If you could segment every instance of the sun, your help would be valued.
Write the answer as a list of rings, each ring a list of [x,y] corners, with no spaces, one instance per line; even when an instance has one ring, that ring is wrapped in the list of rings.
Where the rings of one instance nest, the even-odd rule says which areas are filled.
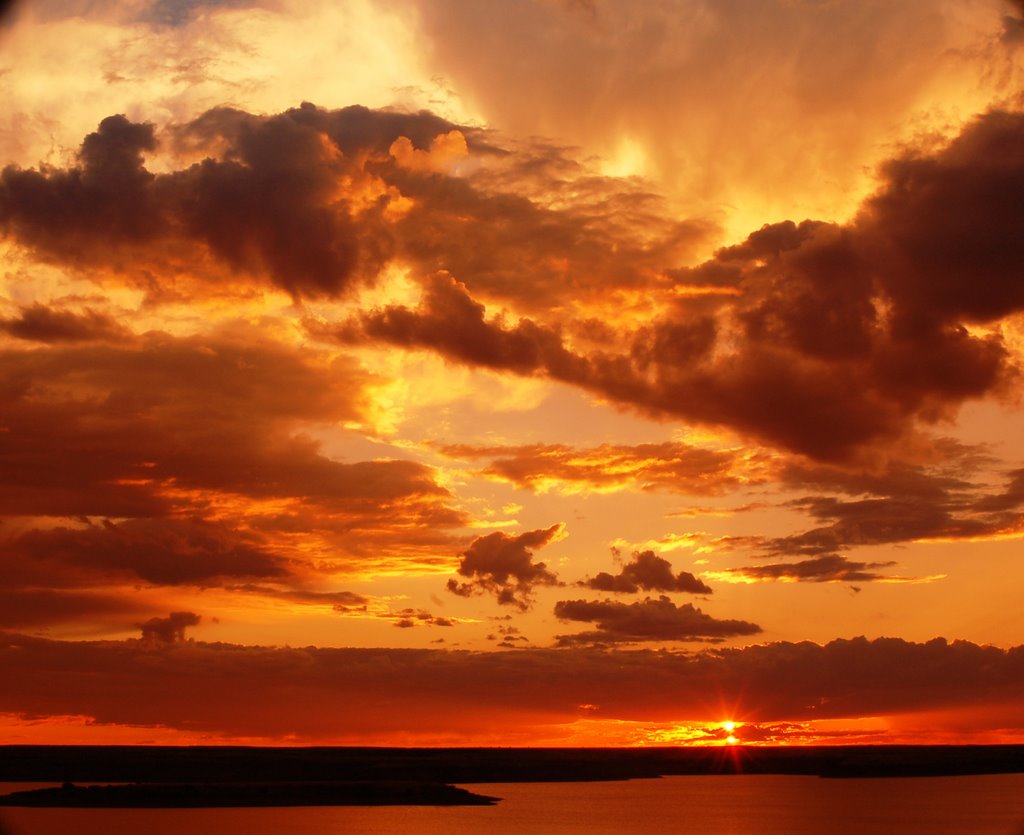
[[[724,741],[728,745],[734,745],[738,743],[738,740],[734,733],[739,724],[732,720],[725,720],[719,723],[721,730],[724,731],[727,735]]]

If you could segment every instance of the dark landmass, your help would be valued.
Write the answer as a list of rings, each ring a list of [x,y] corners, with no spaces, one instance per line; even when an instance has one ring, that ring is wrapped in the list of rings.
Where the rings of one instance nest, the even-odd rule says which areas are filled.
[[[21,791],[0,797],[0,806],[83,808],[194,808],[239,807],[416,805],[420,806],[493,805],[499,799],[473,793],[464,789],[442,784],[392,781],[362,782],[240,783],[180,784],[170,783],[89,786],[82,787],[67,783],[60,787]]]
[[[673,775],[744,774],[814,775],[824,777],[905,777],[1024,773],[1024,745],[960,746],[752,747],[736,746],[707,748],[634,748],[598,749],[541,748],[481,748],[425,749],[310,747],[300,748],[117,746],[0,746],[0,781],[73,783],[169,783],[205,785],[217,783],[376,783],[396,781],[438,785],[453,784],[613,780]]]

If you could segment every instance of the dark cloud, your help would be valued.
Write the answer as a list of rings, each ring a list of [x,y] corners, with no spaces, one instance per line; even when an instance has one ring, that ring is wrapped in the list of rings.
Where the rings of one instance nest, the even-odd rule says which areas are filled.
[[[548,528],[530,531],[514,536],[499,531],[475,539],[463,554],[458,569],[458,574],[470,580],[460,583],[455,578],[448,580],[447,587],[450,592],[464,596],[493,592],[500,604],[515,605],[522,609],[528,609],[533,588],[540,585],[560,585],[556,574],[547,568],[545,563],[533,561],[533,550],[556,540],[565,526],[559,523]]]
[[[430,626],[451,627],[456,625],[456,621],[450,618],[434,615],[427,611],[410,608],[395,611],[380,616],[384,618],[393,620],[393,626],[400,628],[412,628],[418,626]]]
[[[472,173],[457,177],[396,167],[383,175],[414,203],[395,225],[397,252],[425,272],[448,271],[467,283],[473,293],[484,298],[508,300],[523,309],[543,311],[617,295],[628,305],[631,291],[667,285],[665,267],[687,260],[715,227],[701,220],[675,220],[657,197],[615,179],[596,177],[565,155],[572,150],[533,145],[511,146]]]
[[[0,319],[0,330],[20,339],[45,343],[66,343],[96,341],[124,341],[131,338],[131,331],[108,314],[86,308],[82,313],[36,304],[21,308],[18,318]]]
[[[572,646],[581,644],[658,641],[713,641],[736,636],[758,634],[763,630],[755,624],[738,620],[719,620],[688,604],[677,605],[665,596],[627,604],[609,600],[601,601],[569,600],[556,602],[554,613],[561,620],[597,623],[597,631],[558,636],[559,645]]]
[[[1008,484],[1003,492],[982,497],[974,503],[973,509],[977,511],[988,512],[1014,511],[1024,507],[1024,469],[1017,469],[1008,473]]]
[[[872,245],[882,249],[879,255],[889,267],[879,278],[895,304],[896,326],[911,331],[927,328],[937,322],[990,322],[1024,308],[1024,290],[1019,279],[1024,247],[1018,235],[1006,234],[1024,221],[1024,209],[1014,197],[1024,188],[1024,155],[1020,149],[1024,126],[1024,112],[993,111],[975,119],[944,151],[933,155],[914,154],[893,160],[882,167],[883,187],[866,205],[857,223]]]
[[[123,271],[122,264],[131,262],[133,273],[144,273],[179,272],[183,266],[222,281],[234,273],[269,280],[296,296],[335,295],[361,277],[372,277],[391,249],[380,215],[388,200],[357,209],[353,204],[354,193],[339,193],[338,184],[357,174],[358,163],[350,160],[328,138],[330,115],[311,108],[290,111],[277,117],[255,117],[229,110],[214,111],[180,132],[196,147],[215,138],[229,145],[220,159],[207,158],[184,170],[152,175],[144,166],[143,154],[156,151],[157,142],[153,125],[132,123],[122,115],[108,117],[82,143],[77,168],[30,170],[8,167],[0,175],[0,229],[42,257],[61,262]],[[339,118],[373,119],[372,112],[356,108]],[[223,268],[218,272],[203,263],[208,252]]]
[[[885,716],[927,711],[969,711],[975,726],[981,714],[997,718],[1002,728],[1024,727],[1019,695],[1024,682],[1024,651],[938,639],[921,644],[895,639],[837,640],[827,644],[781,643],[689,653],[642,650],[622,651],[531,649],[508,652],[379,649],[279,648],[191,642],[156,644],[133,641],[56,641],[5,634],[0,641],[0,663],[6,674],[0,693],[0,710],[32,717],[87,715],[97,722],[174,728],[227,735],[379,744],[400,728],[404,738],[438,742],[456,733],[485,744],[513,738],[529,739],[556,725],[577,721],[581,705],[593,705],[589,717],[641,721],[719,721],[723,716],[754,723]],[[932,713],[928,727],[939,727]]]
[[[1024,4],[1017,0],[1009,0],[1008,4],[1014,13],[1003,16],[1003,27],[1002,42],[1012,48],[1018,46],[1024,41]]]
[[[765,564],[729,569],[725,573],[741,578],[753,580],[776,580],[826,582],[867,582],[883,580],[898,580],[905,579],[878,573],[875,569],[893,567],[896,563],[892,561],[876,562],[860,562],[852,561],[838,555],[831,554],[797,562]]]
[[[367,604],[362,596],[309,590],[323,585],[325,575],[412,564],[451,567],[451,554],[467,540],[454,534],[467,521],[429,467],[407,460],[344,461],[329,457],[302,430],[362,416],[367,375],[345,358],[328,359],[313,351],[291,348],[245,329],[228,329],[185,339],[153,332],[119,343],[57,341],[41,348],[0,350],[0,385],[4,407],[0,422],[0,516],[0,585],[27,602],[9,607],[8,625],[36,626],[92,622],[123,627],[126,608],[110,598],[110,587],[126,585],[212,587],[347,611]]]
[[[340,328],[323,327],[311,322],[310,329],[317,334],[356,344],[365,341],[383,341],[409,348],[430,348],[448,358],[475,365],[523,374],[550,373],[559,368],[568,376],[584,374],[585,362],[565,348],[559,332],[524,319],[510,328],[497,319],[486,320],[484,306],[471,298],[466,287],[446,272],[439,272],[424,279],[424,296],[417,311],[395,305],[370,312]]]
[[[138,10],[138,19],[155,27],[182,27],[194,20],[196,16],[220,9],[242,10],[266,8],[267,4],[259,0],[156,0]]]
[[[60,588],[40,588],[9,585],[6,567],[0,569],[4,584],[0,591],[0,627],[23,629],[47,628],[57,624],[89,625],[93,628],[123,628],[127,618],[141,614],[151,607],[129,595],[107,591],[88,591]]]
[[[183,258],[199,262],[210,252],[227,272],[220,279],[264,277],[297,296],[337,295],[356,281],[370,280],[394,254],[428,274],[419,309],[390,305],[341,326],[323,325],[313,330],[346,342],[376,341],[432,350],[460,362],[565,381],[655,416],[722,425],[820,460],[844,460],[865,446],[898,442],[919,425],[949,416],[961,402],[1000,390],[1015,371],[1000,338],[971,330],[1024,308],[1016,279],[1024,254],[1012,231],[1020,225],[1017,181],[1024,183],[1024,163],[1016,151],[1024,126],[1022,114],[994,110],[975,120],[944,150],[900,156],[881,167],[882,187],[847,226],[814,222],[771,224],[693,269],[678,269],[679,246],[639,245],[637,228],[614,220],[624,200],[649,227],[659,221],[647,195],[608,195],[596,184],[565,209],[547,209],[540,195],[516,196],[508,190],[541,151],[492,147],[479,131],[463,130],[427,114],[380,113],[360,108],[326,111],[308,105],[267,118],[227,109],[213,110],[175,131],[177,147],[213,155],[180,172],[151,174],[142,159],[156,148],[153,128],[110,116],[82,144],[79,167],[65,170],[6,169],[0,177],[0,223],[9,236],[47,258],[110,267],[131,255],[140,275],[160,276]],[[620,352],[592,342],[585,322],[557,325],[545,320],[564,295],[606,301],[615,287],[659,294],[661,312],[630,332],[617,325]],[[459,177],[430,162],[449,136],[462,136],[484,165]],[[477,296],[540,312],[539,319],[488,317]],[[712,288],[717,294],[678,294],[685,287]]]
[[[291,349],[265,338],[249,341],[250,334],[179,338],[149,333],[130,346],[62,346],[40,351],[12,351],[0,354],[0,385],[7,394],[0,448],[7,463],[0,478],[0,493],[6,513],[124,517],[166,516],[174,508],[202,514],[212,493],[299,499],[352,528],[362,519],[372,526],[407,512],[420,521],[434,517],[440,528],[461,522],[444,504],[448,494],[435,483],[431,469],[406,459],[344,462],[323,456],[317,442],[299,432],[305,426],[359,418],[364,408],[366,374],[344,359],[328,361],[315,353]]]
[[[345,323],[311,325],[312,332],[346,342],[381,342],[434,351],[462,363],[561,380],[657,417],[721,425],[819,460],[849,460],[865,447],[897,444],[921,426],[950,416],[963,401],[1002,390],[1016,370],[999,336],[976,330],[1024,308],[1016,277],[1024,260],[1024,249],[1015,244],[1024,163],[1017,152],[1024,114],[996,110],[979,117],[943,150],[904,154],[881,167],[881,187],[848,225],[788,221],[767,226],[701,265],[681,270],[683,230],[649,232],[664,223],[649,194],[610,193],[602,180],[582,178],[562,208],[551,208],[552,174],[569,164],[550,148],[498,148],[480,131],[461,129],[428,114],[383,113],[357,108],[328,111],[306,105],[275,116],[257,116],[230,109],[213,110],[174,131],[174,145],[183,153],[208,157],[186,169],[152,175],[142,161],[157,145],[153,128],[110,116],[81,145],[79,166],[65,170],[6,168],[0,178],[0,225],[10,237],[46,258],[110,269],[131,262],[135,274],[159,285],[167,271],[207,276],[220,282],[269,280],[296,296],[338,295],[355,282],[369,281],[392,256],[413,264],[425,284],[420,307],[386,306]],[[620,305],[649,313],[643,327],[612,324],[613,340],[601,339],[587,320],[564,315],[567,299]],[[536,318],[488,317],[480,299],[500,299]],[[473,153],[474,164],[458,175],[447,157],[455,137]],[[642,303],[628,297],[640,287],[645,291]]]
[[[201,619],[200,615],[186,611],[176,611],[171,613],[166,617],[154,617],[143,623],[139,624],[142,634],[142,640],[147,642],[170,643],[176,643],[185,641],[185,631],[186,627],[198,625]]]
[[[788,503],[818,521],[827,523],[800,533],[762,540],[762,547],[770,553],[781,555],[823,555],[862,545],[890,544],[932,538],[959,540],[982,539],[1014,530],[1019,526],[1024,499],[1019,472],[1014,470],[1005,491],[993,492],[985,486],[942,477],[930,479],[922,473],[917,485],[924,495],[914,489],[915,485],[897,481],[885,489],[883,479],[875,480],[875,490],[890,490],[889,494],[851,500],[832,496],[808,496]],[[902,485],[910,489],[899,491]]]
[[[354,106],[328,112],[307,103],[278,115],[261,116],[219,107],[169,131],[171,149],[187,158],[202,158],[186,168],[155,174],[147,170],[144,157],[159,150],[153,125],[133,123],[122,115],[109,116],[82,142],[77,166],[64,169],[7,167],[0,175],[0,230],[44,259],[112,271],[149,291],[152,300],[176,296],[192,275],[208,285],[269,281],[300,299],[340,295],[355,284],[370,282],[393,256],[418,265],[421,271],[449,269],[470,277],[483,294],[549,308],[553,301],[593,295],[602,289],[663,283],[663,265],[680,259],[709,232],[709,224],[670,220],[656,197],[616,181],[591,176],[557,149],[538,145],[508,149],[497,147],[480,129],[458,127],[427,112],[409,114]],[[474,154],[474,163],[456,173],[447,143]],[[552,189],[563,191],[558,209],[549,197]],[[575,185],[566,189],[567,173]]]
[[[850,461],[867,446],[895,446],[922,426],[950,416],[963,401],[1002,391],[1017,371],[999,335],[971,329],[1024,309],[1017,277],[1024,261],[1015,230],[1023,221],[1015,184],[1024,177],[1024,161],[1017,150],[1024,132],[1023,114],[995,111],[975,119],[945,150],[893,159],[882,168],[882,185],[850,225],[785,222],[764,227],[701,266],[666,273],[682,289],[695,286],[719,288],[720,295],[680,296],[644,327],[615,333],[622,350],[577,339],[563,326],[538,319],[490,317],[468,288],[445,273],[429,277],[421,305],[414,309],[393,305],[365,313],[356,321],[313,329],[344,342],[372,341],[433,350],[452,360],[527,375],[540,375],[579,386],[654,416],[721,425],[821,461]]]
[[[684,592],[695,594],[712,594],[712,589],[692,574],[683,570],[674,576],[670,562],[649,550],[634,553],[631,561],[624,565],[616,576],[603,571],[580,584],[595,590],[613,592],[635,593],[641,590],[647,591]]]
[[[784,507],[807,515],[817,524],[805,530],[775,537],[751,536],[730,539],[728,545],[752,550],[756,556],[775,558],[772,564],[755,567],[738,567],[725,572],[750,578],[822,581],[841,580],[865,581],[910,579],[874,571],[895,564],[887,562],[854,562],[841,555],[855,547],[888,545],[932,539],[971,541],[997,537],[1017,531],[1024,516],[1024,480],[1019,469],[1004,473],[1005,487],[994,487],[987,478],[995,462],[984,450],[940,441],[928,453],[938,463],[914,465],[892,459],[871,468],[845,468],[796,459],[781,462],[777,471],[781,484],[789,490],[815,489],[823,492],[784,502]],[[811,557],[797,563],[792,557]]]
[[[159,585],[207,585],[238,578],[285,579],[290,573],[289,562],[271,550],[256,536],[221,523],[196,519],[139,519],[86,525],[74,528],[60,527],[30,530],[6,542],[0,550],[6,560],[26,561],[42,572],[48,564],[54,573],[97,583],[117,579],[135,582],[140,580]],[[50,583],[60,581],[50,577]]]
[[[366,612],[371,598],[349,591],[336,591],[330,592],[309,590],[298,588],[279,588],[271,586],[252,584],[243,584],[235,586],[225,586],[227,590],[247,593],[263,597],[269,597],[302,604],[317,606],[329,606],[342,615],[354,611]]]
[[[14,17],[18,7],[21,3],[17,0],[0,0],[0,26],[6,26]]]

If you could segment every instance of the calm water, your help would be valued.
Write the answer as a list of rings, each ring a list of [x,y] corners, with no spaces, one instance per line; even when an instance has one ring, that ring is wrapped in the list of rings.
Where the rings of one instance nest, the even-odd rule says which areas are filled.
[[[493,784],[468,786],[472,791],[504,798],[495,807],[354,807],[187,810],[104,810],[4,809],[0,814],[3,835],[113,835],[124,833],[211,835],[232,832],[250,835],[428,835],[556,833],[595,833],[599,835],[690,833],[716,835],[836,835],[872,833],[975,835],[1024,835],[1024,775],[931,778],[826,780],[813,777],[740,775],[684,777],[600,783],[526,784]]]

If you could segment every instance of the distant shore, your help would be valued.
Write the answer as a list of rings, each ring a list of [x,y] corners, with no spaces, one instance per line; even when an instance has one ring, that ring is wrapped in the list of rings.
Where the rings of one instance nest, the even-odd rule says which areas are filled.
[[[0,806],[63,808],[190,808],[407,805],[432,806],[492,805],[500,799],[474,793],[451,785],[400,781],[354,781],[348,782],[256,783],[149,783],[78,786],[68,782],[59,787],[26,790],[0,796]]]
[[[141,746],[0,746],[0,781],[30,783],[150,783],[204,786],[224,784],[278,785],[352,784],[366,791],[373,785],[431,786],[443,799],[455,784],[616,780],[676,775],[743,774],[807,775],[834,778],[951,776],[985,774],[1024,773],[1024,745],[955,746],[901,746],[765,747],[737,745],[706,748],[358,748],[336,747],[272,748],[223,746],[193,747]]]

